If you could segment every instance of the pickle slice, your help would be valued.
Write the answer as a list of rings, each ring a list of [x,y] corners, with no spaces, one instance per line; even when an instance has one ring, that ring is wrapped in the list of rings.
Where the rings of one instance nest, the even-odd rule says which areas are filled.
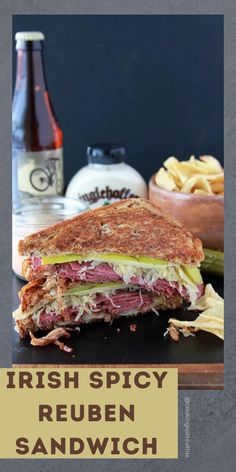
[[[97,254],[92,253],[83,255],[79,254],[62,254],[50,256],[42,256],[42,265],[62,263],[69,262],[85,260],[85,261],[92,260],[100,260],[106,262],[128,263],[137,262],[141,264],[166,265],[169,263],[167,261],[160,259],[151,258],[143,256],[129,256],[118,254],[109,254],[111,253]]]
[[[203,282],[199,269],[195,267],[191,267],[186,265],[184,266],[182,266],[182,268],[184,272],[190,280],[196,284],[202,284]]]
[[[78,296],[88,292],[90,293],[95,292],[106,291],[110,291],[119,289],[126,288],[125,284],[121,282],[110,282],[108,283],[93,283],[89,284],[79,285],[76,287],[71,288],[64,294],[67,295],[78,295]]]

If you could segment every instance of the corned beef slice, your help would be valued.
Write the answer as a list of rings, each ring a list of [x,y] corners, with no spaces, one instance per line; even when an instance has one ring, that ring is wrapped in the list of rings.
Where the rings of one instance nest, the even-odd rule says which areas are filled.
[[[53,273],[63,279],[68,279],[74,282],[79,281],[91,283],[99,283],[121,281],[122,279],[114,270],[110,264],[106,263],[102,263],[94,267],[90,262],[77,262],[65,263],[54,265],[44,266],[40,265],[41,258],[33,257],[32,260],[32,266],[35,272],[39,272],[42,270],[46,270],[52,275]],[[135,276],[130,279],[132,284],[142,287],[143,289],[150,290],[158,294],[164,294],[166,298],[170,298],[176,295],[182,295],[180,296],[188,300],[188,294],[186,288],[177,282],[170,282],[164,279],[159,279],[153,283],[148,283],[141,278]],[[204,294],[204,285],[198,285],[198,297]]]
[[[58,276],[62,278],[68,278],[73,281],[77,281],[81,280],[82,281],[100,283],[104,282],[117,281],[121,280],[120,276],[116,273],[110,265],[106,263],[102,263],[93,268],[90,262],[79,263],[77,262],[67,263],[61,264],[58,268]]]
[[[95,299],[94,304],[91,308],[93,312],[98,314],[102,312],[115,316],[121,313],[138,310],[146,312],[150,309],[153,301],[153,294],[149,292],[141,293],[141,290],[133,292],[118,290],[117,292],[108,297],[102,294],[97,294]],[[52,329],[56,323],[60,323],[66,320],[72,322],[75,320],[77,313],[76,307],[66,307],[61,314],[57,313],[54,310],[47,313],[46,309],[42,310],[39,317],[38,324],[42,329]],[[79,321],[78,319],[78,324],[83,322],[83,315]]]

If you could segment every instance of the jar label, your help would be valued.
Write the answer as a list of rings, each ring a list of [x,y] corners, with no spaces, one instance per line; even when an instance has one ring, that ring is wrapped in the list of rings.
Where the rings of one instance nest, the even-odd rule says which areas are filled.
[[[77,197],[83,200],[89,204],[91,208],[96,208],[102,206],[108,205],[122,199],[138,197],[139,195],[135,193],[129,188],[125,188],[118,189],[112,188],[108,185],[101,188],[97,186],[91,191],[84,193],[79,193]]]
[[[18,191],[26,196],[39,195],[61,195],[63,192],[63,148],[36,152],[24,152],[18,151],[15,156],[16,164],[17,181]]]

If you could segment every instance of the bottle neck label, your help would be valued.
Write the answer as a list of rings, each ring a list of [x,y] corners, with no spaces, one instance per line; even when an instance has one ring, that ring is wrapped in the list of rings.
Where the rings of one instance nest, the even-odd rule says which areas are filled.
[[[64,185],[63,180],[63,152],[62,148],[52,150],[47,150],[36,152],[31,152],[17,151],[13,152],[13,175],[16,174],[16,183],[20,197],[33,196],[59,195],[63,194],[63,189]]]

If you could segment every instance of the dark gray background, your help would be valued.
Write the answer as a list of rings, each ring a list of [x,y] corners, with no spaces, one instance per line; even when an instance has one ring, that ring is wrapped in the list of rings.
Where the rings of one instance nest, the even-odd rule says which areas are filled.
[[[235,55],[236,21],[236,0],[228,0],[224,3],[220,0],[138,0],[66,0],[50,0],[50,2],[39,0],[1,0],[0,9],[0,62],[1,66],[0,85],[0,222],[0,313],[1,317],[0,334],[0,363],[2,367],[11,365],[11,307],[12,303],[11,288],[11,119],[11,61],[12,35],[11,26],[12,14],[39,14],[43,13],[66,14],[102,14],[155,14],[224,14],[225,70],[225,139],[224,146],[226,178],[225,263],[227,269],[225,273],[225,309],[226,315],[225,338],[225,392],[204,391],[179,391],[179,460],[86,460],[82,461],[72,460],[1,460],[0,465],[1,471],[14,472],[61,472],[65,471],[72,472],[114,472],[118,471],[141,472],[220,472],[224,471],[233,472],[236,466],[235,441],[236,428],[235,389],[236,378],[235,355],[235,296],[236,262],[234,256],[236,241],[236,214],[235,210],[236,192],[236,163],[235,159],[236,137],[235,120],[236,98],[236,59]],[[190,423],[191,431],[191,454],[189,459],[184,459],[184,398],[187,394],[191,399]],[[14,420],[9,412],[9,420],[14,428]],[[1,425],[1,434],[4,434],[4,426]]]
[[[15,45],[14,36],[17,31],[28,30],[42,30],[45,35],[45,66],[50,94],[55,110],[64,133],[65,159],[65,177],[66,183],[85,162],[85,151],[88,144],[99,141],[118,141],[128,146],[128,162],[139,170],[147,181],[168,155],[176,155],[182,159],[188,158],[191,153],[196,154],[209,153],[223,159],[223,16],[211,15],[135,16],[105,15],[80,16],[74,15],[52,16],[48,15],[32,16],[19,15],[13,17],[13,77],[15,77]]]

